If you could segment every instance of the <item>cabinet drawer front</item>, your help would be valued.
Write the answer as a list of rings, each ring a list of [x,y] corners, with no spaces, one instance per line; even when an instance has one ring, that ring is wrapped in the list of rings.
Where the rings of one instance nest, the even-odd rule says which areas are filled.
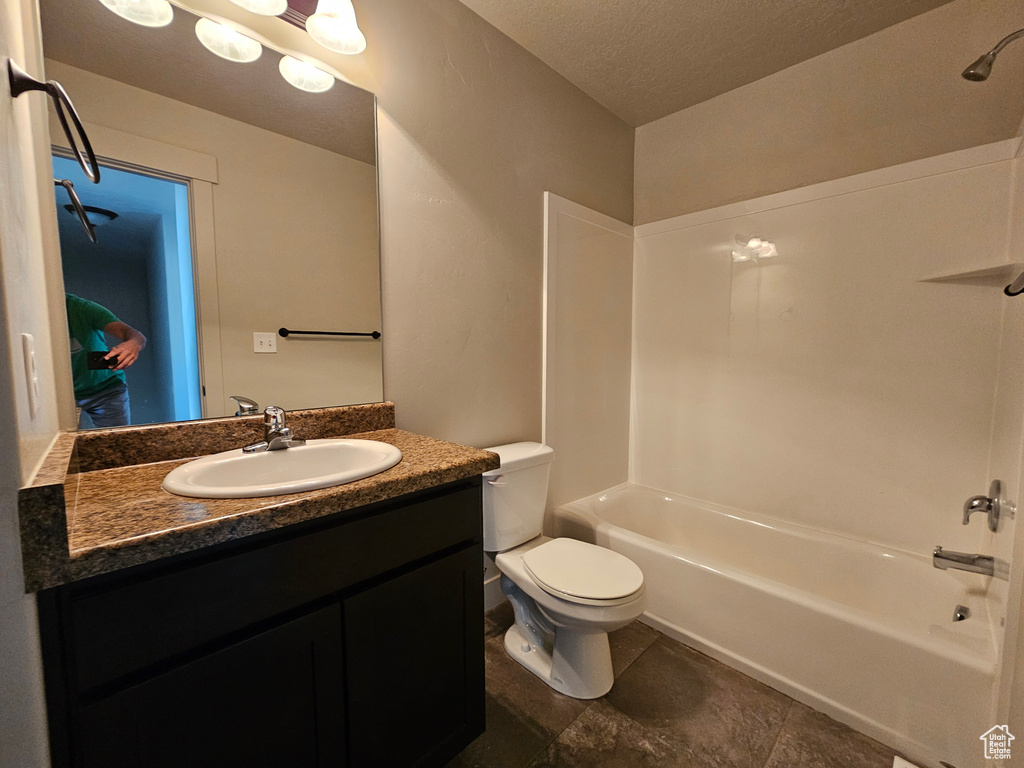
[[[188,564],[139,582],[76,596],[72,585],[70,601],[70,627],[73,649],[71,676],[80,693],[222,637],[459,544],[480,539],[481,497],[478,479],[433,497],[394,505],[372,515],[314,531],[200,564]]]

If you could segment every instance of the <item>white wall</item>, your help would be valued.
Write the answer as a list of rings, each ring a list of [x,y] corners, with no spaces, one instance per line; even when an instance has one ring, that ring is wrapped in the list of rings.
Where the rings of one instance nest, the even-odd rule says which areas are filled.
[[[204,366],[217,366],[224,383],[224,399],[208,401],[207,416],[223,416],[236,412],[227,395],[239,394],[290,409],[382,400],[382,354],[380,342],[278,338],[278,354],[254,354],[252,332],[276,332],[281,326],[305,329],[372,330],[381,329],[376,174],[374,166],[48,59],[47,75],[64,83],[85,121],[118,130],[125,143],[102,142],[95,148],[100,155],[123,160],[132,137],[142,137],[215,157],[218,182],[213,188],[213,209],[216,244],[216,284],[200,283],[200,291],[215,291],[220,314],[221,360],[204,359]],[[87,205],[88,188],[79,190]]]
[[[1005,619],[1005,631],[996,635],[1003,641],[996,713],[998,722],[1009,724],[1011,733],[1024,733],[1024,644],[1021,640],[1024,576],[1024,527],[1020,523],[1018,511],[1016,520],[1002,520],[998,533],[987,536],[982,550],[1013,563],[1009,584],[997,582],[990,591],[993,607],[993,623],[998,625]],[[1004,481],[1006,498],[1018,509],[1024,504],[1024,438],[1018,426],[1024,421],[1024,300],[1009,299],[1004,306],[1000,369],[996,392],[990,474]],[[1014,162],[1015,196],[1008,250],[1012,258],[1024,260],[1024,142]]]
[[[995,281],[990,285],[921,282],[922,278],[1005,261],[1013,193],[1013,142],[973,150],[637,228],[635,291],[635,481],[657,488],[922,553],[937,545],[975,551],[982,541],[982,522],[962,527],[959,510],[965,498],[986,491],[1004,298]],[[780,256],[759,264],[731,262],[736,235],[767,237],[777,243]]]
[[[555,449],[548,496],[549,508],[595,493],[628,480],[633,237],[633,227],[552,194],[545,194],[546,229],[544,442]]]

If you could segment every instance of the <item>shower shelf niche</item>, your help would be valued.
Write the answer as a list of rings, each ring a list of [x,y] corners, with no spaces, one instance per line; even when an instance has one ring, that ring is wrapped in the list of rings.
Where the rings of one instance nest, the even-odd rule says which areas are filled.
[[[951,283],[997,287],[1001,288],[1018,276],[1024,269],[1024,262],[1002,262],[994,265],[938,274],[919,279],[918,282],[944,283]]]

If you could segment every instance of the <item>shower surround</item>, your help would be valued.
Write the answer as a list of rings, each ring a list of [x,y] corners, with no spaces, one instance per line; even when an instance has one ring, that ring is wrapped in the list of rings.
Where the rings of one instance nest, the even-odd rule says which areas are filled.
[[[644,567],[652,605],[697,606],[704,579],[720,564],[712,546],[705,552],[693,539],[710,520],[779,525],[779,530],[808,532],[804,546],[757,550],[770,568],[716,583],[750,586],[741,598],[764,608],[784,594],[826,582],[838,589],[831,599],[790,601],[810,639],[856,667],[872,663],[850,632],[828,630],[827,600],[858,595],[869,581],[892,599],[875,605],[880,643],[901,642],[921,692],[956,668],[969,680],[969,717],[939,719],[922,731],[884,708],[867,711],[851,692],[800,678],[800,655],[759,658],[727,633],[713,637],[697,612],[648,617],[654,624],[750,672],[755,667],[795,696],[859,727],[874,719],[870,732],[930,764],[941,758],[966,766],[980,723],[1006,722],[1016,647],[1020,578],[1013,520],[1007,518],[993,535],[980,518],[963,526],[961,504],[1001,478],[1010,501],[1022,499],[1020,467],[1024,412],[1024,299],[1007,299],[1000,289],[1020,272],[1013,254],[1024,252],[1021,142],[1012,139],[635,227],[631,319],[621,312],[603,322],[631,322],[631,397],[606,384],[624,343],[608,334],[583,357],[550,354],[570,333],[564,311],[547,323],[547,442],[556,449],[550,504],[552,509],[616,486],[662,491],[664,500],[683,499],[721,514],[694,517],[683,504],[663,504],[658,516],[690,530],[685,558],[661,535],[639,532],[672,560],[691,563],[689,575],[675,574],[661,560],[644,565],[641,549],[622,549]],[[584,260],[588,239],[582,231],[574,248],[548,234],[548,275],[560,275],[548,305],[572,294],[571,307],[604,300],[584,279],[566,282],[564,259]],[[936,545],[1011,560],[1011,581],[933,570],[928,558]],[[587,419],[576,419],[576,435],[557,416],[568,380],[614,396],[593,404]],[[608,464],[613,427],[626,412],[629,419],[630,453],[602,483],[585,469],[591,456]],[[848,568],[846,560],[823,556],[815,541],[875,554],[857,562],[899,561],[914,578]],[[779,254],[769,259],[734,261],[731,252],[754,236],[771,240]],[[884,626],[899,624],[900,604],[928,607],[904,642]],[[759,610],[769,624],[747,630],[781,636],[785,614]],[[803,567],[803,586],[783,583],[776,574]],[[972,617],[954,627],[953,613],[959,603],[971,605]],[[931,640],[969,635],[971,647]],[[556,511],[549,530],[563,532],[564,514]],[[609,286],[615,296],[631,286]]]

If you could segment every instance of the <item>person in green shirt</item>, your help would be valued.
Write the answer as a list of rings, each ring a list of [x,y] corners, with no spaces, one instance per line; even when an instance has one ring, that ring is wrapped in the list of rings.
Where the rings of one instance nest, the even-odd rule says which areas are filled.
[[[124,426],[130,423],[130,406],[124,370],[133,365],[146,345],[146,337],[136,329],[119,320],[111,311],[97,303],[66,293],[66,302],[71,348],[72,371],[76,404],[91,420],[96,427]],[[89,352],[107,352],[104,356],[110,367],[96,370],[89,368]],[[123,342],[108,351],[104,334],[110,334]]]

